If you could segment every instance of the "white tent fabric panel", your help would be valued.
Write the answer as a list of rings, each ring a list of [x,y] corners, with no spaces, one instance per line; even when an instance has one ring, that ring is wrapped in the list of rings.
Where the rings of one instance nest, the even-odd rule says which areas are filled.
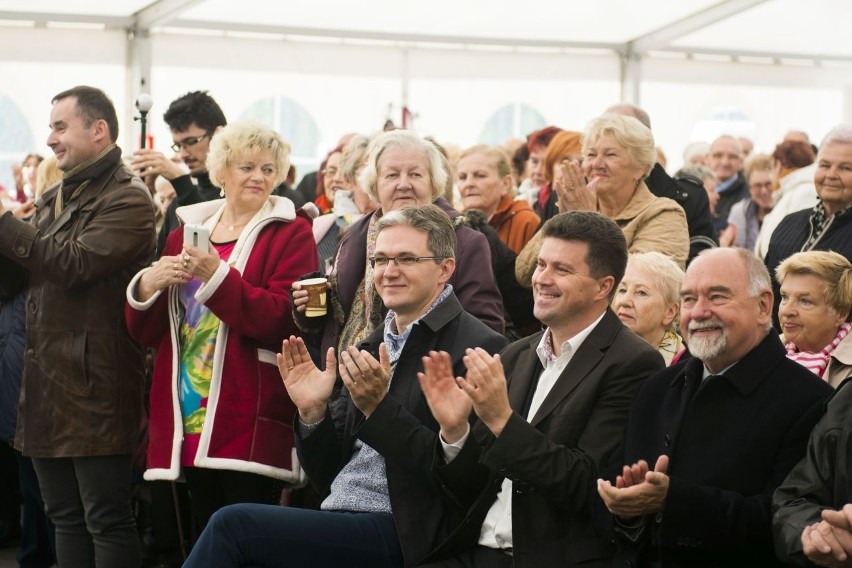
[[[269,121],[288,120],[294,109],[308,117],[317,133],[309,140],[312,150],[297,156],[301,171],[317,162],[345,131],[374,132],[389,114],[398,123],[403,105],[416,115],[415,126],[425,134],[463,146],[477,143],[500,109],[524,109],[546,123],[579,130],[592,117],[633,90],[624,80],[623,55],[634,45],[646,45],[671,25],[690,31],[641,56],[629,70],[637,77],[639,102],[651,113],[657,139],[676,168],[682,148],[696,136],[709,136],[716,117],[732,108],[744,117],[759,149],[770,150],[787,128],[804,129],[817,141],[835,123],[852,118],[852,36],[843,28],[852,18],[852,4],[844,0],[726,0],[659,0],[641,3],[613,0],[591,3],[543,1],[534,12],[508,0],[439,0],[426,4],[409,0],[318,0],[307,5],[266,0],[197,0],[31,1],[0,0],[0,71],[7,80],[0,84],[0,98],[24,117],[38,150],[43,152],[50,97],[73,84],[89,83],[102,88],[115,100],[123,130],[120,142],[128,152],[139,143],[133,100],[145,90],[154,97],[150,129],[161,149],[171,138],[160,117],[170,101],[189,90],[209,89],[233,120],[256,111],[259,101],[274,101]],[[35,149],[0,138],[0,161]],[[132,29],[135,21],[156,21],[152,30]],[[151,63],[144,87],[139,84],[145,62]],[[7,167],[0,163],[0,183],[6,183]],[[732,12],[720,20],[719,11]],[[98,29],[84,22],[100,22]]]

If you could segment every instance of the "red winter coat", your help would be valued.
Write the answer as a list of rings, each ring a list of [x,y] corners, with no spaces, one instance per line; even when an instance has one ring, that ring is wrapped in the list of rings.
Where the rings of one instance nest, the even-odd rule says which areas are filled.
[[[214,276],[197,291],[196,297],[221,320],[216,343],[207,412],[194,465],[198,467],[252,472],[293,483],[303,481],[304,475],[295,455],[293,425],[296,411],[284,387],[276,366],[275,355],[280,349],[282,340],[299,332],[292,321],[289,288],[299,275],[317,270],[317,253],[309,221],[303,213],[296,214],[292,202],[274,195],[244,230],[227,263],[224,258]],[[126,319],[132,336],[141,343],[157,348],[150,402],[150,417],[147,479],[178,479],[180,472],[183,425],[179,397],[179,364],[175,352],[181,315],[175,286],[143,303],[133,297],[143,270],[134,277],[127,289]],[[185,222],[215,227],[222,210],[224,199],[179,208],[176,213]],[[177,255],[182,247],[182,229],[170,233],[163,255]]]

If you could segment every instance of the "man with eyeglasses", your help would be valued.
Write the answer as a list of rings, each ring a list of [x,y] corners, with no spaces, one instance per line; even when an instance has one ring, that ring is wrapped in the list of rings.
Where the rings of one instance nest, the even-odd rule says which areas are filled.
[[[376,224],[376,246],[370,260],[375,269],[374,285],[389,311],[384,322],[364,342],[341,353],[336,361],[333,347],[326,353],[326,371],[320,371],[313,363],[301,338],[286,340],[277,361],[285,385],[299,412],[296,426],[299,457],[313,485],[325,498],[319,511],[248,504],[229,506],[214,514],[186,562],[185,567],[232,566],[278,567],[284,562],[294,566],[337,567],[415,566],[447,531],[447,520],[463,512],[443,503],[429,473],[437,440],[437,424],[430,414],[416,378],[427,354],[444,351],[444,363],[458,374],[464,373],[464,352],[477,346],[484,353],[495,353],[506,344],[506,339],[463,310],[448,281],[455,267],[456,233],[448,216],[434,204],[388,211]],[[345,386],[338,401],[330,401],[338,368]]]
[[[220,198],[219,189],[210,182],[207,172],[206,162],[210,139],[218,128],[228,124],[223,111],[212,97],[205,91],[193,91],[180,97],[171,103],[163,116],[172,133],[173,142],[171,149],[178,154],[189,172],[161,152],[151,149],[137,149],[131,162],[132,171],[148,182],[161,175],[174,185],[177,196],[168,207],[158,238],[157,255],[162,252],[167,236],[180,225],[175,213],[177,207]]]

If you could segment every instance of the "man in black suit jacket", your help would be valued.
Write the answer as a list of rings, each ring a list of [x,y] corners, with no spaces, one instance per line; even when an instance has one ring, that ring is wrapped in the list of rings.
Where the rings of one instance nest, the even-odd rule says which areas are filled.
[[[291,337],[277,359],[284,383],[299,412],[296,426],[298,455],[314,487],[325,497],[320,511],[246,504],[227,507],[214,514],[184,566],[249,566],[262,567],[293,566],[365,568],[415,566],[445,533],[443,527],[454,514],[446,510],[429,473],[438,431],[415,377],[422,368],[422,358],[433,350],[447,351],[457,372],[462,372],[465,348],[477,346],[493,354],[505,345],[506,339],[463,310],[447,282],[454,269],[455,232],[449,217],[433,204],[387,212],[378,223],[373,262],[375,286],[389,312],[384,324],[375,330],[364,343],[341,353],[339,370],[345,386],[340,400],[330,402],[336,375],[334,349],[327,350],[325,371],[319,371],[312,361],[302,340]]]
[[[808,370],[787,358],[783,344],[771,330],[772,291],[768,272],[761,261],[747,249],[718,248],[702,252],[688,268],[682,290],[681,326],[693,357],[644,381],[631,407],[625,438],[624,455],[613,464],[620,474],[614,482],[598,480],[598,492],[614,518],[619,549],[615,566],[760,567],[780,565],[773,555],[770,502],[773,492],[804,453],[808,435],[823,411],[823,404],[833,389]]]
[[[663,367],[661,354],[621,324],[608,306],[613,293],[624,272],[627,254],[625,238],[616,223],[594,212],[570,212],[553,217],[542,227],[544,238],[533,279],[535,317],[548,326],[545,331],[511,344],[497,357],[478,349],[468,350],[466,378],[456,377],[445,354],[432,354],[420,383],[441,429],[441,445],[438,449],[436,473],[449,501],[468,512],[457,530],[426,559],[439,566],[495,567],[604,566],[609,564],[613,548],[594,531],[589,512],[589,499],[594,496],[594,480],[621,439],[630,400],[643,379]],[[478,419],[470,430],[467,420],[472,407]]]

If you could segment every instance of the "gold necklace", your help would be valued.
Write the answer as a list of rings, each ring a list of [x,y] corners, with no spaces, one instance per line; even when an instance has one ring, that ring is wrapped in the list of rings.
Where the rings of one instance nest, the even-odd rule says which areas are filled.
[[[222,219],[224,218],[220,218],[220,223],[222,223],[229,231],[233,231],[235,228],[239,228],[243,227],[247,225],[249,221],[244,222],[240,224],[229,224]]]

